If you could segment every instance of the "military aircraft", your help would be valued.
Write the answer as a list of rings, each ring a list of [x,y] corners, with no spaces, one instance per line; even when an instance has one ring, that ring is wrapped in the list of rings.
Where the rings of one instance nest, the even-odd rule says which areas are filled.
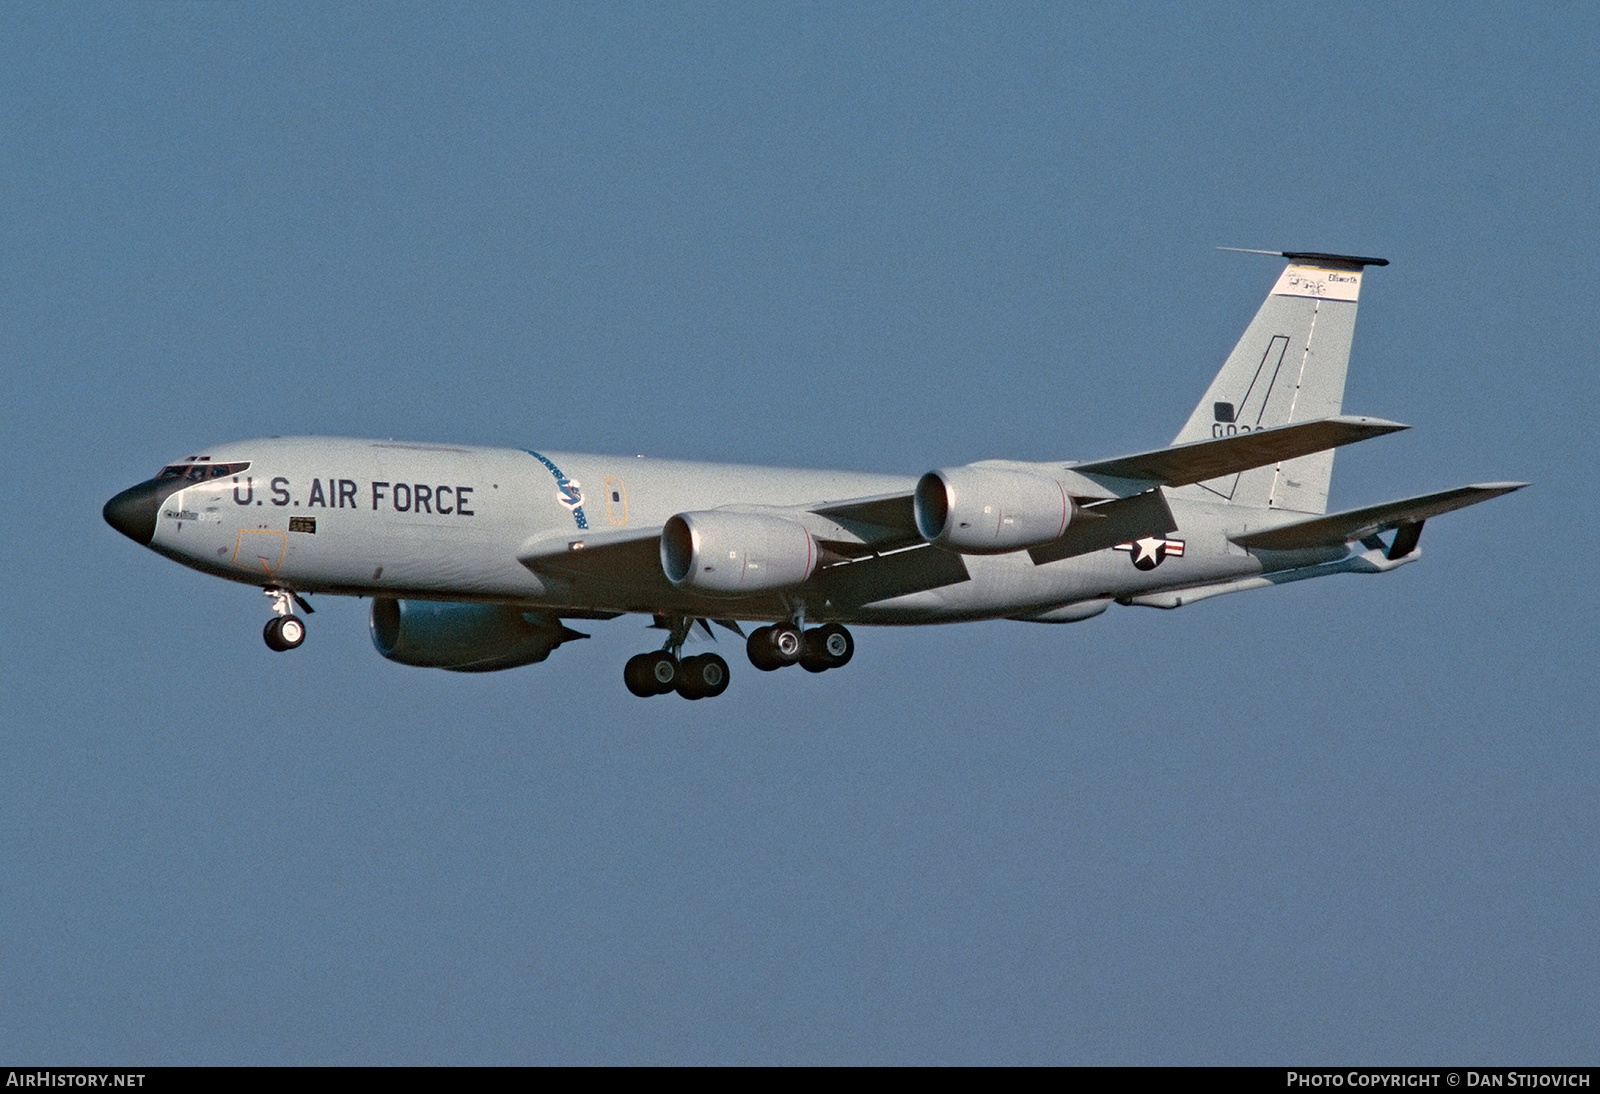
[[[1270,293],[1173,443],[1165,448],[1090,462],[993,460],[929,471],[918,478],[374,440],[277,438],[219,445],[170,464],[105,504],[104,519],[131,539],[195,570],[264,588],[274,612],[263,633],[268,647],[285,652],[304,642],[308,593],[371,597],[371,638],[383,657],[406,664],[462,671],[499,670],[537,662],[579,634],[567,622],[646,613],[667,633],[661,648],[630,657],[622,674],[629,690],[642,697],[674,691],[690,700],[721,694],[729,684],[728,664],[716,653],[682,656],[690,631],[717,623],[743,637],[753,666],[770,671],[795,664],[816,673],[846,665],[855,649],[847,624],[928,624],[1000,618],[1045,623],[1089,620],[1115,603],[1170,609],[1214,596],[1340,573],[1383,573],[1415,560],[1424,521],[1520,488],[1524,483],[1479,484],[1327,514],[1334,448],[1408,427],[1384,420],[1341,414],[1345,377],[1362,275],[1384,259],[1306,252],[1259,252],[1288,259]]]

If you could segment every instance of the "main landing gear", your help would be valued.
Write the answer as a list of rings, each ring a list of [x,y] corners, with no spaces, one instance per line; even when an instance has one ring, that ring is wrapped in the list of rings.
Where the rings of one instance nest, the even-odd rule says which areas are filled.
[[[636,655],[628,660],[624,669],[624,681],[630,692],[641,698],[675,691],[685,699],[694,700],[720,695],[727,689],[730,678],[727,662],[718,655],[709,653],[680,659],[681,648],[693,620],[677,616],[668,622],[669,638],[663,649]]]
[[[644,697],[675,691],[684,698],[693,700],[720,695],[729,685],[729,671],[726,661],[718,655],[709,653],[680,659],[667,650],[635,655],[627,661],[624,671],[625,684],[634,695]]]
[[[680,658],[681,647],[694,620],[680,616],[663,619],[670,635],[662,650],[634,655],[624,667],[624,683],[635,696],[645,697],[673,692],[692,700],[720,695],[729,685],[728,663],[716,653]],[[846,665],[854,654],[854,641],[848,630],[836,623],[805,630],[797,609],[797,620],[759,627],[747,637],[746,650],[752,665],[767,672],[797,663],[813,674]]]
[[[308,615],[312,612],[311,606],[291,591],[280,587],[267,587],[263,591],[272,601],[272,609],[276,615],[264,626],[263,637],[266,645],[275,652],[283,652],[297,648],[303,643],[306,635],[306,627],[304,621],[292,613],[294,605],[298,603]]]
[[[804,631],[795,623],[782,623],[758,628],[747,639],[747,654],[753,666],[764,671],[771,671],[793,664],[799,664],[808,671],[816,673],[846,665],[853,655],[855,644],[848,630],[837,624],[829,624]]]

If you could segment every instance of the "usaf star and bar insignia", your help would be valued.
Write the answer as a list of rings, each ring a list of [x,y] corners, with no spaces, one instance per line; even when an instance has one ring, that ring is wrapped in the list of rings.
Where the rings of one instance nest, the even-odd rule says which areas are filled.
[[[1138,569],[1144,571],[1152,570],[1168,557],[1181,557],[1184,553],[1185,541],[1152,536],[1148,536],[1137,540],[1115,545],[1113,549],[1130,552],[1132,564]]]

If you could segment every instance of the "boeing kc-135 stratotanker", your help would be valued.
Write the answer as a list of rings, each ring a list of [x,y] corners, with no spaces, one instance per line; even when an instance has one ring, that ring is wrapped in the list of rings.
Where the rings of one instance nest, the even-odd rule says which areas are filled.
[[[578,634],[566,622],[647,613],[667,632],[662,648],[631,657],[623,676],[634,695],[717,696],[729,686],[728,663],[715,653],[681,656],[690,629],[717,623],[745,637],[748,659],[762,671],[798,664],[814,673],[845,665],[855,649],[847,624],[930,624],[1001,618],[1054,624],[1089,619],[1115,603],[1171,609],[1209,597],[1339,573],[1382,573],[1415,560],[1425,520],[1521,488],[1522,483],[1477,484],[1327,515],[1333,448],[1405,428],[1394,422],[1341,414],[1346,371],[1363,271],[1386,260],[1318,253],[1272,251],[1289,263],[1171,447],[1084,463],[991,461],[933,470],[917,478],[491,448],[320,438],[277,438],[220,445],[175,462],[105,504],[105,520],[131,539],[196,570],[264,588],[274,608],[264,638],[274,651],[298,648],[305,636],[306,593],[370,597],[372,640],[383,657],[406,664],[471,672],[537,663]]]

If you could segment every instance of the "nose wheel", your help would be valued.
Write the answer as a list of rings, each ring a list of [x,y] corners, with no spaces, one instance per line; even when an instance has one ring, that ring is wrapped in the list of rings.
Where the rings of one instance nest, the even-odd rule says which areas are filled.
[[[264,629],[263,635],[266,645],[274,651],[283,652],[296,648],[303,643],[306,631],[303,621],[293,614],[270,619]]]
[[[300,647],[306,636],[306,625],[301,618],[293,614],[293,608],[298,604],[308,615],[312,610],[311,606],[290,590],[279,587],[268,587],[263,591],[272,601],[272,609],[276,615],[264,626],[263,637],[266,645],[275,652],[283,652]]]

